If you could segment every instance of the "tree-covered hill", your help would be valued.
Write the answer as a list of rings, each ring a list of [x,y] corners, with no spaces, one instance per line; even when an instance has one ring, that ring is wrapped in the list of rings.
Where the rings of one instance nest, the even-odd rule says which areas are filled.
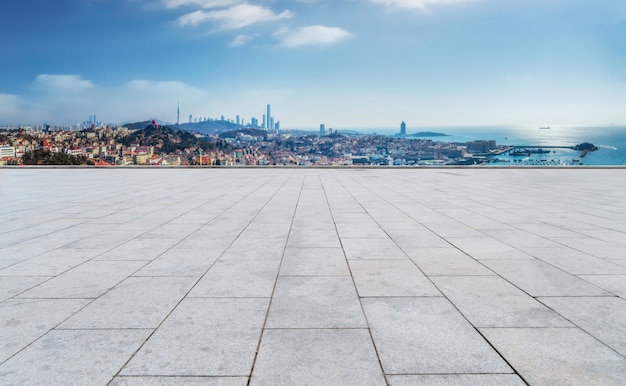
[[[150,124],[144,129],[135,131],[124,137],[120,142],[127,147],[131,144],[137,144],[140,146],[155,146],[155,153],[174,153],[188,149],[193,151],[199,149],[206,151],[217,149],[222,149],[228,145],[221,141],[210,141],[204,138],[199,138],[190,132],[181,130],[175,130],[168,126],[162,126]]]

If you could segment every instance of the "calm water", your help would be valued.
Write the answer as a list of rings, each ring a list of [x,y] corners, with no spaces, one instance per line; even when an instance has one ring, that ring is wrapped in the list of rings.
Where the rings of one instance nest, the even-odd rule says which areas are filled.
[[[572,164],[576,158],[584,165],[626,165],[626,127],[583,127],[551,126],[550,130],[542,130],[537,127],[529,128],[518,127],[468,128],[422,128],[418,130],[407,130],[407,134],[419,131],[430,131],[444,133],[450,135],[445,137],[428,137],[436,141],[451,142],[466,142],[476,140],[495,140],[498,145],[535,146],[573,146],[585,142],[589,142],[597,146],[600,150],[593,152],[589,152],[584,158],[580,158],[580,152],[566,149],[550,149],[551,153],[547,154],[534,154],[528,157],[515,157],[504,155],[496,157],[509,162],[501,165],[512,164],[540,164],[544,163],[561,164]]]

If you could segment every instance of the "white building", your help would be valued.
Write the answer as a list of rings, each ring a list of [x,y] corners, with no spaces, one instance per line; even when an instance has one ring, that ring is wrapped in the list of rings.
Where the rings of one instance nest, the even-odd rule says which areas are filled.
[[[3,145],[1,146],[0,147],[0,158],[5,157],[15,157],[16,155],[16,151],[14,147],[13,146]]]

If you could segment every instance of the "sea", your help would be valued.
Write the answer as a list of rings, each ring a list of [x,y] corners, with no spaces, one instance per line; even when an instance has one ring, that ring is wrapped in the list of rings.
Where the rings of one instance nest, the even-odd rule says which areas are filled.
[[[407,129],[407,135],[419,132],[433,132],[446,134],[446,136],[418,137],[443,142],[467,142],[477,140],[495,140],[497,145],[522,146],[574,146],[585,142],[590,143],[598,147],[597,151],[589,152],[583,158],[580,151],[561,148],[550,148],[548,153],[531,154],[526,156],[516,156],[504,154],[492,157],[490,165],[501,166],[515,165],[534,166],[553,166],[564,165],[587,166],[626,166],[626,126],[600,126],[596,127],[570,126],[560,125],[547,128],[531,127],[456,127],[434,128],[422,127],[415,130]]]

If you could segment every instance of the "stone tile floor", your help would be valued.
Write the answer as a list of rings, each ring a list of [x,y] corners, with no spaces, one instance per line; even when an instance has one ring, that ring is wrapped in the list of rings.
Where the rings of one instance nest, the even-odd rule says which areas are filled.
[[[0,169],[0,384],[179,385],[500,385],[626,385],[626,169],[291,169]]]

